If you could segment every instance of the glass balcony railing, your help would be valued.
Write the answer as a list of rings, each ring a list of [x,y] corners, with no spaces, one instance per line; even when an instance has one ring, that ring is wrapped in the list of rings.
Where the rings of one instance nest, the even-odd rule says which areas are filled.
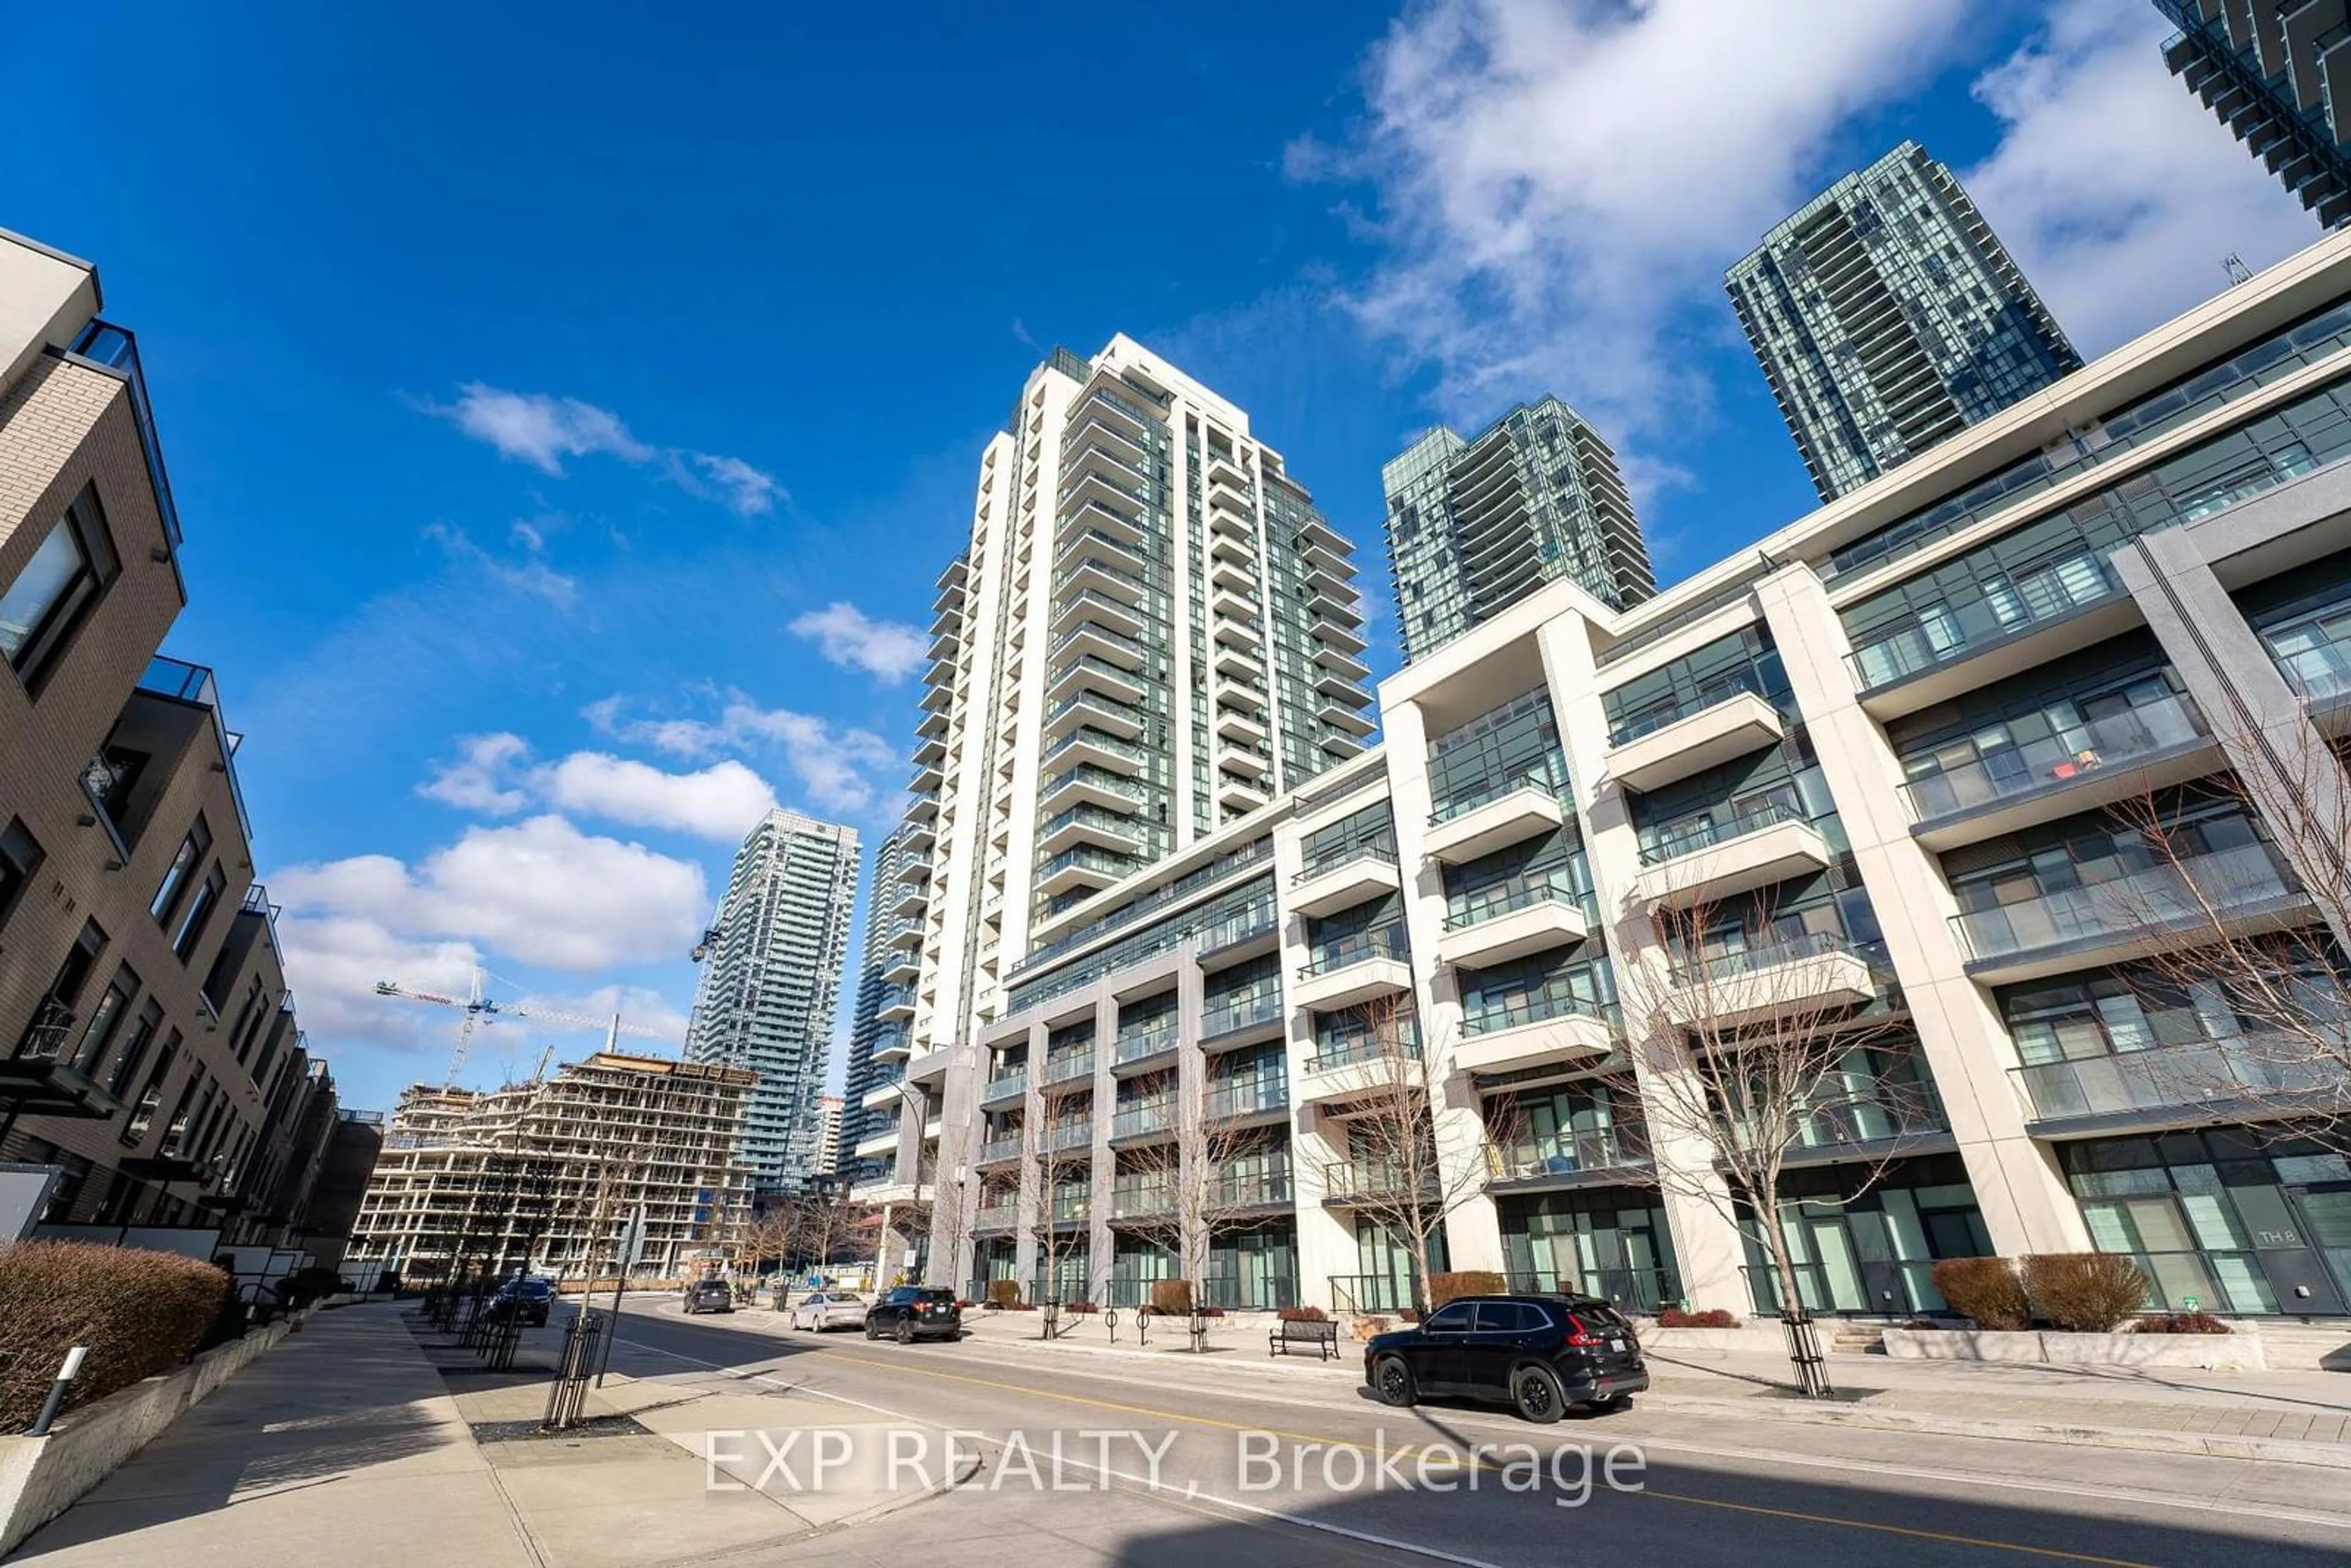
[[[2001,958],[2082,940],[2121,936],[2253,907],[2288,896],[2294,889],[2269,845],[2256,843],[2163,862],[2098,883],[2067,888],[1952,916],[1964,948],[1971,961]]]
[[[2263,640],[2279,669],[2305,702],[2332,703],[2351,695],[2351,608],[2338,605],[2262,633]]]
[[[1420,1058],[1420,1044],[1416,1031],[1396,1038],[1363,1033],[1334,1038],[1320,1042],[1317,1051],[1305,1063],[1309,1072],[1326,1072],[1384,1058],[1410,1061]]]
[[[2317,1100],[2350,1090],[2342,1069],[2309,1044],[2283,1036],[2258,1036],[2168,1044],[2109,1055],[2019,1066],[2011,1070],[2035,1120],[2116,1114],[2249,1101],[2274,1104],[2278,1096],[2307,1092]]]
[[[1141,783],[1089,764],[1081,764],[1051,778],[1040,789],[1040,797],[1048,800],[1062,789],[1082,784],[1122,798],[1140,802],[1144,799],[1145,791]]]
[[[1142,690],[1144,683],[1140,674],[1092,654],[1082,654],[1074,658],[1059,661],[1053,667],[1050,681],[1056,685],[1065,675],[1082,670],[1103,677],[1123,689]]]
[[[1056,1197],[1051,1203],[1051,1217],[1055,1222],[1081,1221],[1089,1218],[1092,1210],[1091,1199],[1086,1197]]]
[[[982,1145],[980,1159],[990,1162],[1016,1158],[1021,1153],[1022,1144],[1021,1135],[1016,1133],[1008,1135],[988,1139]]]
[[[1563,797],[1567,788],[1563,774],[1540,770],[1516,776],[1507,777],[1458,791],[1438,801],[1429,817],[1429,825],[1436,826],[1523,789],[1533,789],[1556,800]]]
[[[1804,822],[1809,817],[1795,800],[1774,797],[1756,803],[1724,809],[1678,820],[1653,831],[1640,852],[1643,863],[1655,865],[1786,822]]]
[[[2022,578],[2003,577],[1988,585],[1983,599],[1955,608],[1940,603],[1919,612],[1917,622],[1857,647],[1847,656],[1857,685],[1865,690],[1890,685],[1966,657],[1984,647],[2122,594],[2122,588],[2102,554],[2085,553],[2038,570]]]
[[[994,1074],[987,1082],[987,1093],[989,1098],[998,1098],[1024,1091],[1028,1081],[1028,1072],[1025,1064]]]
[[[1783,940],[1696,956],[1676,956],[1672,967],[1674,983],[1681,986],[1731,981],[1742,975],[1833,954],[1857,954],[1843,933],[1818,930]]]
[[[1220,1176],[1210,1186],[1213,1201],[1222,1206],[1232,1207],[1265,1204],[1287,1204],[1293,1200],[1293,1188],[1290,1172],[1286,1165],[1278,1168],[1258,1172],[1232,1172]]]
[[[1454,899],[1445,922],[1446,930],[1459,930],[1490,921],[1522,909],[1553,904],[1580,908],[1590,890],[1566,871],[1557,870],[1531,878],[1518,878]]]
[[[1114,1113],[1112,1129],[1113,1137],[1131,1136],[1166,1130],[1172,1124],[1172,1102],[1165,1099],[1155,1099],[1147,1101],[1123,1103]]]
[[[1129,1218],[1170,1213],[1175,1207],[1173,1188],[1165,1182],[1122,1183],[1113,1186],[1111,1212],[1113,1218]]]
[[[1989,805],[2106,769],[2126,767],[2152,754],[2195,741],[2206,732],[2193,702],[2182,695],[2173,695],[2119,713],[2095,717],[2053,736],[1980,755],[1972,761],[1911,777],[1904,788],[1916,820],[1925,821]]]
[[[1097,1054],[1089,1047],[1084,1049],[1050,1056],[1046,1060],[1043,1080],[1046,1083],[1058,1083],[1092,1076]]]
[[[1293,887],[1322,874],[1357,862],[1368,860],[1393,866],[1397,863],[1397,852],[1394,843],[1367,841],[1322,853],[1308,861],[1292,880]]]
[[[1066,1124],[1049,1130],[1043,1145],[1049,1152],[1064,1152],[1089,1147],[1092,1143],[1094,1130],[1091,1121]]]
[[[1099,715],[1142,728],[1147,725],[1149,716],[1142,709],[1121,700],[1085,689],[1066,698],[1047,711],[1042,727],[1049,731],[1065,715],[1077,711]]]
[[[1416,1170],[1408,1162],[1364,1159],[1330,1162],[1323,1169],[1327,1194],[1338,1197],[1383,1197],[1405,1193],[1416,1186],[1426,1190],[1437,1186],[1437,1175],[1433,1160]]]
[[[1750,665],[1699,687],[1688,695],[1627,717],[1611,729],[1610,746],[1620,747],[1745,693],[1763,695],[1761,674]]]
[[[1201,1030],[1203,1039],[1212,1039],[1220,1035],[1280,1020],[1283,1014],[1283,998],[1279,987],[1274,987],[1264,991],[1212,1006],[1204,1010]]]
[[[1017,1224],[1018,1204],[984,1204],[975,1211],[975,1226],[983,1229],[1001,1228]]]
[[[1599,1001],[1570,993],[1539,995],[1503,1004],[1484,1004],[1464,1010],[1461,1030],[1466,1037],[1498,1032],[1529,1024],[1580,1016],[1613,1025],[1610,1011]]]
[[[1402,926],[1390,926],[1353,934],[1332,943],[1316,945],[1310,950],[1309,961],[1299,970],[1301,977],[1322,975],[1375,960],[1409,961],[1409,949]]]
[[[1177,1029],[1170,1025],[1117,1038],[1114,1048],[1114,1062],[1124,1063],[1157,1054],[1162,1051],[1174,1048],[1179,1038]]]
[[[1644,1131],[1637,1127],[1612,1127],[1588,1131],[1557,1134],[1518,1143],[1507,1149],[1489,1149],[1490,1174],[1498,1180],[1522,1180],[1571,1176],[1592,1171],[1619,1170],[1646,1165],[1652,1157]]]
[[[1140,662],[1147,661],[1151,653],[1144,644],[1131,637],[1109,628],[1089,623],[1063,634],[1049,649],[1049,659],[1057,656],[1082,638],[1092,638],[1129,653]],[[1134,678],[1130,671],[1128,679]]]
[[[1042,762],[1049,765],[1064,753],[1082,745],[1111,755],[1143,762],[1149,760],[1152,754],[1137,745],[1089,727],[1081,727],[1073,731],[1045,753]]]
[[[1270,1076],[1249,1081],[1228,1082],[1213,1088],[1203,1098],[1203,1115],[1209,1120],[1226,1119],[1283,1108],[1290,1103],[1287,1078]]]

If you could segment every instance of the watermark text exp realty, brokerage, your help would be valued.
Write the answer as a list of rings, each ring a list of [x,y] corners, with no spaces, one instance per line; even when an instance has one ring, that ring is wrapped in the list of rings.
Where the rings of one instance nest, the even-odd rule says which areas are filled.
[[[1600,1488],[1632,1494],[1644,1489],[1647,1459],[1636,1444],[1537,1446],[1528,1442],[1391,1444],[1382,1429],[1367,1443],[1315,1441],[1266,1430],[1240,1429],[1228,1434],[1123,1428],[983,1431],[883,1425],[714,1429],[705,1434],[705,1487],[713,1491],[889,1494],[958,1488],[1060,1492],[1100,1491],[1119,1481],[1198,1496],[1227,1490],[1248,1494],[1349,1495],[1369,1492],[1548,1492],[1559,1507],[1579,1508]]]

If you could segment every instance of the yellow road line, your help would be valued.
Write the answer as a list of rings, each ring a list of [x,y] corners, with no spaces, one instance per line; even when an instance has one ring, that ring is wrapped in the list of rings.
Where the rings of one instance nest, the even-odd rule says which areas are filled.
[[[1291,1440],[1373,1453],[1376,1450],[1348,1439],[1174,1412],[952,1373],[839,1352],[826,1352],[839,1359],[883,1370],[1030,1396],[1167,1421],[1244,1432],[1260,1432]],[[2032,1545],[1660,1491],[1645,1486],[1635,1496],[1806,1522],[1867,1531],[2111,1568],[2152,1568],[2137,1562]],[[1473,1452],[1466,1461],[1471,1467],[1489,1470],[1498,1468],[1477,1458]],[[1386,1450],[1402,1455],[1421,1452],[1413,1446]]]

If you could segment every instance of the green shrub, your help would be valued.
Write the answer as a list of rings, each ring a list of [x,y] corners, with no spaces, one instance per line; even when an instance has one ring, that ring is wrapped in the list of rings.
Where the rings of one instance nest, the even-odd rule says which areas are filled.
[[[2022,1287],[2034,1312],[2060,1331],[2100,1333],[2112,1332],[2143,1308],[2147,1295],[2147,1279],[2129,1259],[2113,1254],[2093,1252],[2026,1256],[2022,1261]]]
[[[1192,1310],[1191,1284],[1187,1279],[1167,1279],[1152,1281],[1150,1306],[1155,1314],[1188,1315]]]
[[[988,1303],[1000,1309],[1015,1306],[1019,1303],[1020,1293],[1019,1281],[1008,1279],[1000,1279],[988,1281],[987,1291]]]
[[[1980,1330],[2019,1332],[2030,1325],[2031,1307],[2022,1281],[2009,1260],[1997,1257],[1952,1259],[1936,1262],[1931,1271],[1935,1287],[1953,1310],[1972,1321]]]
[[[198,1347],[231,1291],[228,1275],[208,1263],[169,1253],[75,1242],[27,1241],[0,1245],[0,1431],[20,1430],[37,1416],[66,1353],[76,1343],[88,1347],[85,1360],[68,1396],[68,1407],[81,1406],[175,1365]]]
[[[1460,1296],[1499,1294],[1506,1290],[1506,1282],[1503,1274],[1489,1270],[1460,1270],[1431,1273],[1428,1283],[1429,1302],[1432,1309]]]

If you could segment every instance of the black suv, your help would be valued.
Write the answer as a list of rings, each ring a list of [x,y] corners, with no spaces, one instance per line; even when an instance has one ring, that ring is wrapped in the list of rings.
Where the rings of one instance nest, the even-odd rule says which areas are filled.
[[[684,1294],[684,1312],[689,1315],[705,1312],[732,1312],[734,1309],[733,1289],[726,1281],[713,1278],[696,1281],[687,1286]]]
[[[526,1325],[544,1325],[548,1323],[554,1293],[554,1281],[542,1278],[527,1276],[509,1280],[500,1286],[493,1300],[494,1311],[515,1313]]]
[[[888,1335],[903,1344],[920,1338],[959,1339],[961,1333],[961,1310],[954,1291],[944,1288],[904,1286],[889,1290],[868,1309],[864,1323],[865,1337],[870,1341]]]
[[[1366,1345],[1365,1381],[1381,1399],[1393,1406],[1410,1406],[1422,1395],[1455,1395],[1510,1405],[1530,1422],[1556,1422],[1571,1405],[1621,1409],[1650,1383],[1635,1331],[1614,1307],[1594,1297],[1532,1293],[1457,1298],[1410,1328],[1376,1336]]]

